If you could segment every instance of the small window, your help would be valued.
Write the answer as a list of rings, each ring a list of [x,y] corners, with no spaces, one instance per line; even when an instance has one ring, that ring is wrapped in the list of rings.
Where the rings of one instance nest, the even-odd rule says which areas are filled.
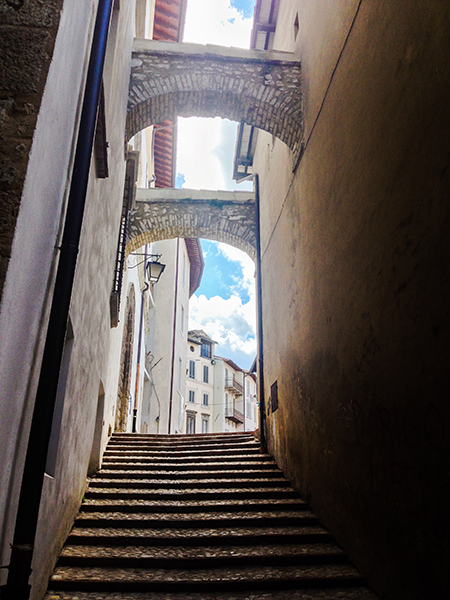
[[[209,433],[209,417],[205,416],[202,416],[202,433],[205,434]]]
[[[211,344],[203,342],[201,345],[201,352],[200,352],[202,357],[211,358]]]
[[[191,390],[189,390],[189,393],[188,398],[190,403],[194,403],[195,401],[195,391]]]
[[[204,406],[208,406],[209,404],[209,395],[204,393],[203,396],[203,404]]]
[[[189,413],[187,413],[186,433],[189,434],[195,434],[195,414]]]
[[[193,352],[195,351],[194,345],[193,347],[191,344],[190,349],[190,351]]]
[[[208,383],[209,381],[209,369],[207,365],[204,365],[203,368],[203,381],[204,383]]]
[[[298,13],[297,13],[295,18],[294,25],[294,40],[296,40],[298,34],[299,28],[299,22]]]
[[[195,361],[191,360],[189,362],[189,378],[194,379],[195,379]]]

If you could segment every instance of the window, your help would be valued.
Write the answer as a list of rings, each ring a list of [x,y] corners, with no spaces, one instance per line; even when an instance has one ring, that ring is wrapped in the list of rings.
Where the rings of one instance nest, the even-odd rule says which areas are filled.
[[[202,433],[205,434],[209,433],[209,417],[207,416],[202,415]]]
[[[227,417],[228,413],[229,405],[229,400],[227,392],[225,395],[225,414]]]
[[[203,368],[203,381],[204,383],[208,383],[209,379],[209,369],[207,365],[204,365]]]
[[[195,413],[187,413],[186,433],[189,434],[195,434]]]
[[[254,405],[253,408],[253,419],[256,423],[257,419],[257,412],[256,405]]]
[[[209,395],[204,393],[203,396],[203,404],[204,406],[208,406],[209,404]]]
[[[246,410],[248,418],[252,418],[251,413],[251,404],[249,400],[247,400],[246,403]]]
[[[189,378],[194,379],[195,379],[195,361],[191,360],[189,362]]]
[[[189,390],[189,394],[188,398],[189,402],[194,403],[195,401],[195,391],[191,390]]]
[[[211,344],[203,342],[201,345],[201,351],[200,353],[202,357],[211,358]]]

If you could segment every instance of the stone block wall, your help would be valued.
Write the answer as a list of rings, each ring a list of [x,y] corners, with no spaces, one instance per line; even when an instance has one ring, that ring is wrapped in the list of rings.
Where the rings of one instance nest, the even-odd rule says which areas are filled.
[[[56,36],[63,0],[34,1],[30,0],[5,2],[0,2],[0,299],[5,280],[28,161],[28,157]]]

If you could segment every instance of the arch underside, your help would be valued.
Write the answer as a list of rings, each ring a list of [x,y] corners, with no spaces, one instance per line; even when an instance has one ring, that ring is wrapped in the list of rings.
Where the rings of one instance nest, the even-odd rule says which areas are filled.
[[[243,251],[254,261],[256,260],[256,251],[254,245],[250,242],[232,233],[206,227],[200,227],[172,226],[164,228],[150,228],[127,242],[126,249],[126,256],[148,243],[169,239],[180,238],[199,238],[226,243]]]
[[[189,91],[171,93],[154,96],[143,101],[131,108],[127,116],[126,127],[126,133],[128,140],[142,129],[169,119],[174,120],[177,116],[186,117],[220,117],[239,122],[243,122],[267,131],[282,141],[297,155],[299,150],[302,137],[301,108],[301,98],[287,106],[278,107],[269,102],[264,102],[248,96],[240,96],[231,92],[202,91],[198,92]]]

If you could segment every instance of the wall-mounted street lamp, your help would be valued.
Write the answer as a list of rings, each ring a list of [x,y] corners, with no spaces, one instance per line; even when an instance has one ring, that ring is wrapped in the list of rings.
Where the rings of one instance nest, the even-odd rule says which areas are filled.
[[[166,265],[159,262],[161,255],[154,254],[156,255],[149,255],[150,260],[147,263],[145,268],[146,270],[148,280],[153,284],[158,282],[161,275],[164,270]]]
[[[145,257],[141,264],[149,259],[145,266],[145,271],[148,282],[145,282],[145,286],[142,291],[141,300],[141,305],[139,331],[137,360],[136,381],[132,427],[132,432],[136,434],[137,428],[138,396],[139,389],[140,375],[141,348],[142,340],[145,292],[149,289],[149,283],[154,284],[158,282],[161,275],[164,270],[166,265],[159,262],[161,255],[155,254],[147,255],[145,252]],[[139,253],[135,253],[137,254],[143,256]]]

